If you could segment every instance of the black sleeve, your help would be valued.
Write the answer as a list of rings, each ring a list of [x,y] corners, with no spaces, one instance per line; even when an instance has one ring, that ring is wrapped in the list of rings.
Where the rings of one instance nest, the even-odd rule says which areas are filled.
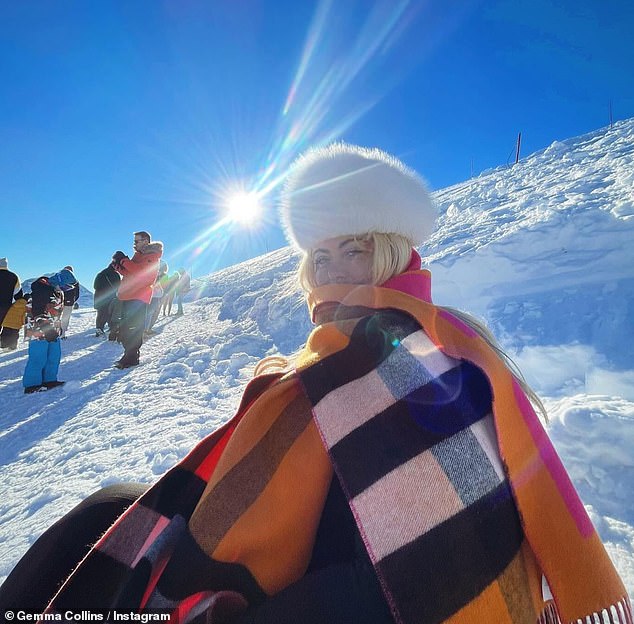
[[[79,297],[79,284],[77,283],[70,289],[65,291],[63,296],[64,300],[64,305],[69,306],[73,305],[77,301]]]
[[[382,592],[380,585],[368,556],[327,567],[308,574],[298,581],[258,606],[250,608],[239,620],[235,624],[299,624],[393,624],[394,620]]]
[[[109,282],[107,273],[104,270],[96,275],[93,286],[95,292],[100,291],[106,290],[109,286]]]

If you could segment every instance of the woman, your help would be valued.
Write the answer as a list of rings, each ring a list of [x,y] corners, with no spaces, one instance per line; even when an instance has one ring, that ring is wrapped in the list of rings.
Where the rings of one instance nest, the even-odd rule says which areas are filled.
[[[236,416],[204,441],[125,512],[97,544],[53,600],[50,609],[166,608],[185,620],[232,623],[543,622],[576,621],[613,608],[613,621],[631,622],[628,597],[516,377],[471,321],[430,303],[430,273],[420,270],[420,257],[413,247],[424,242],[433,230],[436,211],[419,177],[386,153],[340,144],[306,154],[293,168],[283,195],[282,218],[289,238],[304,254],[299,274],[316,328],[288,372],[272,372],[282,359],[265,360],[247,388]]]

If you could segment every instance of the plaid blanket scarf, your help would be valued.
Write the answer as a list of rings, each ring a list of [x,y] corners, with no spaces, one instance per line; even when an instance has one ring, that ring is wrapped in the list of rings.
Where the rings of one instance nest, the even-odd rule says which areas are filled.
[[[208,622],[230,622],[250,604],[256,604],[302,577],[309,561],[321,513],[334,469],[346,494],[396,623],[549,622],[606,621],[632,623],[630,601],[556,454],[524,394],[504,364],[475,332],[444,310],[404,292],[398,284],[393,288],[330,286],[314,290],[308,303],[318,327],[312,333],[293,373],[258,377],[248,385],[236,416],[205,440],[122,515],[73,573],[50,605],[48,610],[113,608],[170,610],[182,623],[204,614]],[[411,277],[428,293],[429,273],[417,270]],[[543,573],[555,600],[543,597]]]

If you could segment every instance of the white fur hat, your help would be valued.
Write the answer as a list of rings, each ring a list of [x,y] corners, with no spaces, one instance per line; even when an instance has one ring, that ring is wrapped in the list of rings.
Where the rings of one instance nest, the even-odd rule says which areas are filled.
[[[408,238],[414,246],[424,243],[434,231],[437,209],[422,179],[398,159],[378,149],[368,149],[343,143],[336,143],[326,147],[309,150],[299,157],[292,167],[281,195],[281,221],[289,242],[304,251],[314,248],[319,241],[345,235],[362,235],[370,232],[395,233]]]

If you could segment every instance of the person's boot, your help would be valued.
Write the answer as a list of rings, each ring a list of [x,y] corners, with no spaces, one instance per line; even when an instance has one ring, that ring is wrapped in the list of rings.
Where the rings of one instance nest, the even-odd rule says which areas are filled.
[[[136,350],[127,351],[124,355],[115,365],[116,368],[123,369],[128,368],[139,365],[140,350],[136,349]]]
[[[138,362],[124,361],[119,362],[115,364],[115,367],[119,369],[125,369],[139,365],[138,364]]]
[[[115,367],[119,369],[125,369],[139,365],[139,360],[129,359],[128,359],[124,357],[124,358],[115,363]]]
[[[62,386],[66,383],[64,381],[60,381],[56,380],[54,381],[44,382],[44,387],[48,390],[58,387]]]
[[[43,391],[46,389],[43,385],[36,385],[32,386],[29,386],[24,388],[24,393],[27,394]]]

